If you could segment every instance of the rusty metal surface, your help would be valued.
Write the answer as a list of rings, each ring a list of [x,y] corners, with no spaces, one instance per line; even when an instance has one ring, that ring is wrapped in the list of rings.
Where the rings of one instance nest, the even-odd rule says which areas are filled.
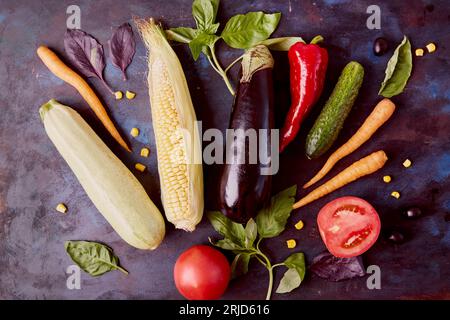
[[[181,299],[172,280],[172,268],[178,255],[193,244],[207,243],[207,237],[217,236],[205,218],[194,233],[177,231],[167,223],[167,235],[162,245],[152,253],[134,249],[121,240],[94,207],[68,167],[46,136],[38,115],[38,106],[52,98],[76,108],[129,167],[141,159],[136,151],[146,144],[154,152],[145,162],[149,169],[146,174],[136,174],[154,201],[160,206],[154,141],[145,80],[146,65],[143,44],[138,40],[136,57],[128,70],[129,82],[123,82],[119,72],[109,61],[104,75],[113,88],[138,92],[135,100],[115,101],[96,80],[89,80],[107,104],[113,118],[125,135],[133,127],[141,128],[142,135],[130,141],[135,151],[130,155],[119,149],[103,130],[81,97],[70,87],[50,74],[34,53],[38,45],[47,44],[65,58],[63,43],[67,6],[74,1],[3,1],[0,7],[0,299]],[[308,262],[324,249],[315,224],[316,212],[327,202],[339,196],[352,195],[363,197],[376,207],[381,216],[383,226],[399,225],[408,232],[408,242],[394,247],[381,239],[364,257],[366,265],[379,264],[382,274],[381,290],[367,290],[365,278],[331,284],[309,274],[300,288],[289,294],[273,294],[273,299],[381,299],[450,298],[450,268],[449,264],[450,230],[448,220],[450,209],[450,151],[449,23],[448,1],[378,1],[382,11],[382,30],[368,30],[365,26],[369,1],[222,1],[218,20],[223,23],[232,15],[252,10],[280,11],[283,15],[275,36],[300,35],[306,39],[322,33],[330,53],[330,64],[324,98],[329,95],[341,69],[349,60],[358,60],[366,69],[364,85],[336,145],[343,143],[362,122],[379,99],[377,92],[383,78],[386,63],[403,34],[410,36],[413,47],[424,47],[430,40],[438,44],[436,53],[414,59],[413,75],[404,93],[394,98],[398,108],[392,119],[362,148],[339,163],[329,175],[335,174],[357,159],[383,147],[391,160],[380,172],[348,186],[292,214],[287,231],[277,238],[266,241],[264,247],[275,261],[282,261],[291,251],[285,247],[285,239],[297,238],[297,249],[305,252]],[[105,45],[111,34],[111,28],[135,16],[162,18],[166,26],[192,26],[191,1],[84,1],[80,0],[82,28]],[[175,46],[184,67],[199,120],[203,120],[203,128],[226,128],[232,100],[220,78],[215,74],[203,57],[194,63],[186,46]],[[81,290],[67,290],[65,269],[72,263],[65,252],[63,242],[70,239],[97,240],[110,245],[130,272],[129,277],[114,271],[96,279],[82,273]],[[313,114],[296,140],[281,157],[281,170],[274,179],[274,192],[296,183],[302,184],[323,164],[323,159],[313,162],[306,159],[303,152],[305,135],[315,114]],[[224,299],[261,299],[266,295],[267,273],[258,263],[251,263],[249,274],[231,283]],[[279,124],[289,105],[288,70],[285,53],[275,53],[276,112]],[[218,165],[205,166],[206,209],[215,209]],[[413,204],[423,207],[426,215],[417,221],[405,221],[399,218],[399,209]],[[372,52],[372,42],[379,36],[387,37],[391,47],[387,55],[375,57]],[[220,46],[220,59],[225,64],[230,63],[240,52]],[[63,201],[70,208],[67,215],[58,214],[53,207]],[[300,217],[305,223],[304,231],[297,232],[292,226]],[[381,176],[391,174],[394,178],[390,185],[382,184]],[[401,165],[405,157],[413,160],[413,166],[406,170]],[[397,201],[388,195],[395,189],[403,196]],[[279,281],[283,272],[278,269],[275,281]],[[316,110],[324,103],[323,97]]]

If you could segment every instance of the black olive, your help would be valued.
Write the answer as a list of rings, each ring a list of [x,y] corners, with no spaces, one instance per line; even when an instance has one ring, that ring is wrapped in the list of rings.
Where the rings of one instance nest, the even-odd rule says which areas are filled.
[[[408,218],[409,219],[413,219],[417,218],[422,215],[422,210],[420,208],[416,207],[411,207],[403,212],[404,217]]]
[[[380,56],[387,52],[388,48],[388,43],[386,39],[380,37],[376,39],[373,46],[373,50],[376,56]]]
[[[405,241],[405,237],[403,232],[402,232],[398,229],[394,228],[394,229],[387,230],[385,233],[385,238],[390,242],[394,244],[400,244],[404,242]]]

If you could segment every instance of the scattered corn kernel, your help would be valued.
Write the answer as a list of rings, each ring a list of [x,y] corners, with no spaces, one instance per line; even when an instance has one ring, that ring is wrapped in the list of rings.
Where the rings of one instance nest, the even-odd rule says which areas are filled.
[[[126,94],[126,98],[130,100],[134,99],[136,95],[135,93],[127,90],[125,96]]]
[[[391,176],[387,175],[383,177],[383,181],[386,183],[390,183],[392,179]]]
[[[304,224],[302,220],[300,220],[295,224],[295,228],[298,230],[301,230],[304,226]]]
[[[418,56],[423,56],[424,54],[424,50],[420,48],[419,48],[415,50],[415,55]]]
[[[400,193],[397,191],[393,191],[391,194],[391,196],[397,199],[401,198],[400,197]]]
[[[132,128],[130,132],[130,133],[133,137],[137,137],[139,134],[139,129],[137,128]]]
[[[409,168],[412,164],[411,160],[407,159],[403,162],[403,166],[406,168]]]
[[[145,147],[141,149],[140,154],[143,157],[148,157],[150,153],[150,150],[147,148]]]
[[[65,213],[67,212],[67,208],[65,204],[61,203],[60,203],[56,206],[56,210],[61,213]]]
[[[293,239],[288,240],[286,241],[287,245],[288,248],[291,249],[296,247],[296,241]]]
[[[144,172],[146,168],[146,166],[140,163],[136,163],[135,165],[135,169],[141,172]]]
[[[123,98],[123,93],[121,91],[117,91],[114,93],[116,100],[119,100]]]
[[[426,47],[429,53],[431,53],[435,51],[436,50],[436,46],[435,44],[431,42],[432,43],[427,44]]]

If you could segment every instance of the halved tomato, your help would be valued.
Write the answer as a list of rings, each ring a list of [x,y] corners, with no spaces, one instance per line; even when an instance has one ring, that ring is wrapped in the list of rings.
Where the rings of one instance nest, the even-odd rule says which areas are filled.
[[[330,253],[337,257],[347,258],[360,255],[369,249],[376,241],[379,235],[381,225],[379,217],[375,209],[366,201],[360,198],[351,196],[347,196],[333,200],[323,207],[318,214],[317,221],[321,237]]]

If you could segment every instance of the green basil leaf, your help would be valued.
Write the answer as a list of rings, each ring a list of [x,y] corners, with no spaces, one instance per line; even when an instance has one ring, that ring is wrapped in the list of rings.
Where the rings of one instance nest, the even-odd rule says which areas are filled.
[[[216,18],[217,13],[219,4],[219,0],[194,0],[192,7],[192,14],[196,22],[197,28],[205,32],[214,22]]]
[[[244,15],[241,14],[233,16],[227,23],[221,35],[222,39],[231,47],[241,49],[247,49],[268,38],[273,33],[277,26],[281,17],[281,13],[267,14],[260,12],[250,12]]]
[[[305,261],[304,254],[300,252],[301,253],[294,253],[289,256],[283,263],[289,268],[293,268],[296,269],[300,276],[303,281],[304,278],[306,269],[305,265]]]
[[[276,293],[286,293],[290,292],[296,288],[300,286],[302,280],[298,273],[295,269],[288,269],[283,276],[276,290]]]
[[[211,211],[206,214],[211,223],[214,229],[219,233],[226,238],[230,240],[235,244],[242,248],[245,248],[246,234],[244,228],[241,224],[236,223],[231,220],[218,211]]]
[[[72,260],[84,271],[93,276],[99,276],[112,270],[119,270],[128,275],[127,271],[119,266],[119,261],[118,257],[114,255],[112,249],[105,245],[96,242],[82,241],[65,241],[65,247],[66,251]]]
[[[252,257],[252,253],[244,253],[244,252],[236,255],[231,265],[232,275],[233,279],[242,275],[246,274],[248,271],[248,266],[250,261]]]
[[[216,33],[220,25],[220,23],[217,23],[213,24],[206,29],[205,32],[212,35]]]
[[[206,47],[212,46],[218,38],[216,35],[211,35],[204,32],[197,34],[197,36],[190,42],[189,43],[189,47],[193,56],[194,60],[197,60],[199,56],[202,51],[205,53]]]
[[[258,43],[259,44],[267,46],[270,49],[276,51],[288,51],[290,47],[294,44],[298,42],[302,42],[305,43],[305,41],[300,37],[282,37],[278,38],[272,38],[264,40]]]
[[[404,36],[403,40],[395,50],[393,55],[388,62],[387,67],[385,71],[385,77],[382,83],[378,94],[384,97],[389,98],[396,95],[400,94],[404,89],[411,74],[412,68],[412,60],[411,45],[407,37]]]
[[[256,218],[256,222],[259,234],[261,238],[269,238],[277,236],[285,229],[285,226],[292,210],[292,205],[294,204],[297,187],[298,186],[294,185],[272,197],[272,198],[268,207],[261,209]]]
[[[254,241],[256,240],[257,234],[257,226],[254,220],[252,219],[250,219],[247,223],[245,228],[246,240],[245,239],[246,248],[252,248],[253,246]]]
[[[166,36],[168,40],[170,40],[179,42],[184,43],[188,43],[191,41],[195,38],[197,34],[197,30],[192,28],[184,27],[180,27],[176,28],[169,28],[171,29],[165,31]]]
[[[305,276],[305,270],[306,270],[304,257],[304,253],[294,253],[285,260],[284,263],[288,268],[280,282],[279,286],[276,290],[277,293],[287,293],[298,287],[299,287]]]
[[[211,239],[209,239],[211,244],[225,250],[231,250],[237,252],[245,251],[246,249],[233,242],[233,241],[227,238],[219,240],[218,241],[214,243]]]

